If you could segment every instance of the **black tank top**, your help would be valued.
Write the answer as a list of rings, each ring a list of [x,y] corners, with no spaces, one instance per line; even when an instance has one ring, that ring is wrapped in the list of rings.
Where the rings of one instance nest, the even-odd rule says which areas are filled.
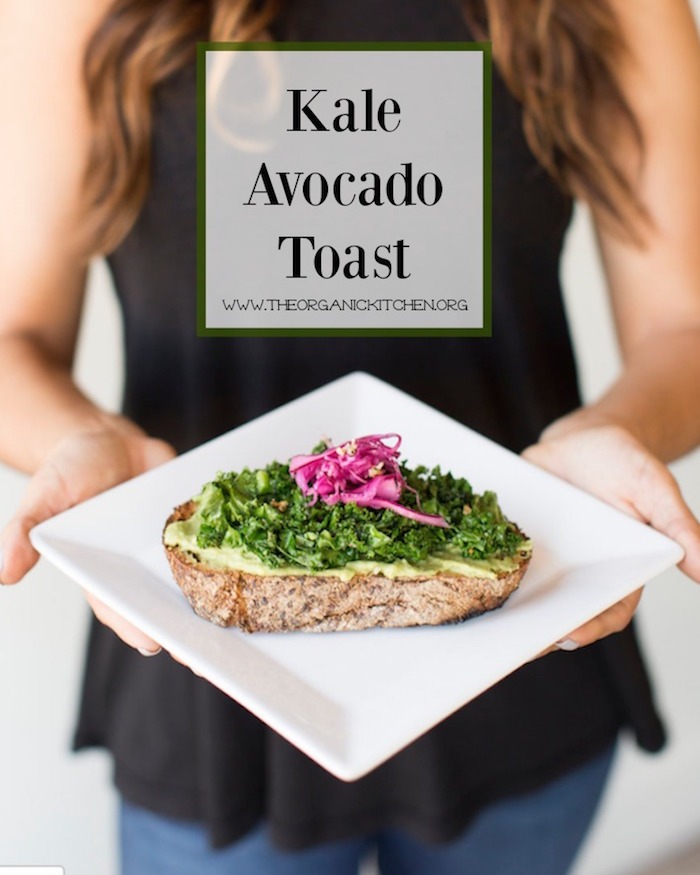
[[[493,337],[489,339],[197,338],[195,332],[195,67],[173,76],[156,94],[152,186],[136,225],[109,260],[124,316],[127,371],[124,410],[150,433],[170,440],[181,452],[351,370],[365,370],[420,398],[517,452],[532,442],[549,422],[579,405],[575,367],[560,294],[559,259],[572,205],[537,163],[524,141],[520,108],[495,72],[493,87]],[[391,826],[403,827],[428,841],[448,840],[488,801],[537,786],[602,750],[624,725],[632,727],[642,748],[658,750],[664,737],[632,630],[575,653],[553,654],[517,671],[360,781],[348,784],[338,781],[224,695],[163,654],[147,660],[121,643],[108,629],[93,624],[75,747],[104,746],[114,753],[116,786],[130,801],[160,813],[205,822],[215,846],[232,842],[265,817],[278,844],[293,848]],[[469,40],[457,3],[452,0],[300,0],[288,4],[276,30],[280,38],[306,40]]]

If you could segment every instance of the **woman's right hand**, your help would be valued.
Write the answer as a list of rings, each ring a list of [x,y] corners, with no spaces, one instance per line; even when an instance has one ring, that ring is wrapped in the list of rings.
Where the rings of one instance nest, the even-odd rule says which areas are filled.
[[[40,558],[29,539],[29,529],[50,517],[170,459],[175,455],[174,449],[164,441],[148,437],[135,426],[115,417],[115,426],[76,434],[63,440],[48,457],[30,481],[16,513],[0,535],[1,560],[0,583],[11,584],[18,583]],[[93,596],[85,595],[98,620],[109,627],[127,644],[145,653],[159,652],[159,644],[133,626]]]

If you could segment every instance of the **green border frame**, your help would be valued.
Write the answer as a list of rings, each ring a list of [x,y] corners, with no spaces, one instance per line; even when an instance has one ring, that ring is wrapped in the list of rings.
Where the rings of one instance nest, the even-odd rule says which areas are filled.
[[[492,53],[491,42],[219,42],[197,42],[197,301],[197,335],[201,337],[492,337]],[[206,272],[205,261],[206,233],[205,226],[206,170],[205,152],[206,142],[206,80],[205,57],[209,51],[477,51],[482,53],[483,67],[483,301],[483,324],[481,328],[443,329],[425,328],[366,328],[291,329],[277,328],[206,328]]]

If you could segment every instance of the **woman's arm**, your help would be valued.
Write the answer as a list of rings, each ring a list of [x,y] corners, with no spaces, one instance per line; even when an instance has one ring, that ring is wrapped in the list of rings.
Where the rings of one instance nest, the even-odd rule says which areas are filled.
[[[685,504],[674,479],[662,462],[677,458],[700,444],[700,42],[693,17],[686,0],[613,0],[631,52],[621,68],[622,86],[641,127],[645,144],[644,161],[639,173],[639,192],[651,220],[643,248],[622,240],[595,214],[599,244],[607,277],[625,367],[617,380],[600,400],[553,423],[525,456],[650,524],[682,543],[687,555],[680,568],[700,582],[700,526]],[[637,593],[571,634],[572,640],[583,645],[626,626],[640,598]],[[636,155],[630,143],[615,140],[615,118],[603,119],[610,131],[611,143],[631,171],[635,173]]]
[[[34,471],[60,439],[78,428],[98,428],[106,418],[77,391],[70,374],[83,297],[85,266],[77,247],[79,195],[89,133],[81,76],[81,58],[88,35],[106,2],[72,1],[50,5],[33,0],[9,0],[0,5],[0,103],[5,121],[0,147],[0,190],[4,194],[0,219],[0,394],[3,400],[3,419],[13,427],[0,430],[0,458],[25,471]]]
[[[645,156],[639,177],[639,196],[649,211],[651,222],[644,248],[625,243],[598,222],[598,239],[611,294],[614,314],[625,365],[621,379],[595,407],[595,413],[613,419],[640,439],[654,454],[668,462],[700,444],[700,291],[700,39],[687,0],[639,0],[635,3],[615,0],[615,5],[632,53],[620,71],[626,96],[640,124],[645,143]],[[633,173],[635,158],[621,154]],[[614,136],[615,119],[604,120]]]
[[[85,265],[79,246],[81,180],[90,136],[81,68],[86,40],[107,6],[107,0],[70,0],[49,4],[31,0],[5,0],[0,6],[0,102],[6,122],[0,142],[0,190],[3,196],[0,214],[0,393],[4,426],[0,431],[0,459],[34,475],[17,512],[0,536],[1,557],[0,582],[17,583],[39,558],[27,539],[32,525],[173,455],[170,447],[149,437],[126,419],[100,410],[76,388],[71,373],[84,293]],[[92,599],[95,613],[131,645],[151,650],[158,645]]]

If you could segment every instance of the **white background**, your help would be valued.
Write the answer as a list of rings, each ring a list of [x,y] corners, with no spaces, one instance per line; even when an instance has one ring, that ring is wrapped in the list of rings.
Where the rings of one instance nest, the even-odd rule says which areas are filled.
[[[99,751],[73,756],[69,752],[88,616],[77,587],[43,562],[22,585],[0,591],[0,864],[64,865],[67,875],[116,875],[115,798],[109,782],[109,762]],[[700,658],[700,589],[673,570],[655,581],[647,590],[639,613],[640,629],[672,740],[668,750],[659,756],[644,755],[625,742],[601,813],[574,875],[639,875],[646,866],[697,841],[700,831],[700,693],[697,675]],[[619,362],[592,237],[584,214],[580,210],[568,238],[564,272],[570,318],[580,362],[585,397],[594,399],[615,375]],[[104,405],[117,407],[121,385],[121,356],[117,314],[104,270],[99,265],[92,279],[77,368],[80,384]],[[700,457],[699,453],[673,466],[689,503],[700,514]],[[0,525],[9,518],[20,497],[24,478],[0,466]],[[693,0],[698,13],[700,0]]]

